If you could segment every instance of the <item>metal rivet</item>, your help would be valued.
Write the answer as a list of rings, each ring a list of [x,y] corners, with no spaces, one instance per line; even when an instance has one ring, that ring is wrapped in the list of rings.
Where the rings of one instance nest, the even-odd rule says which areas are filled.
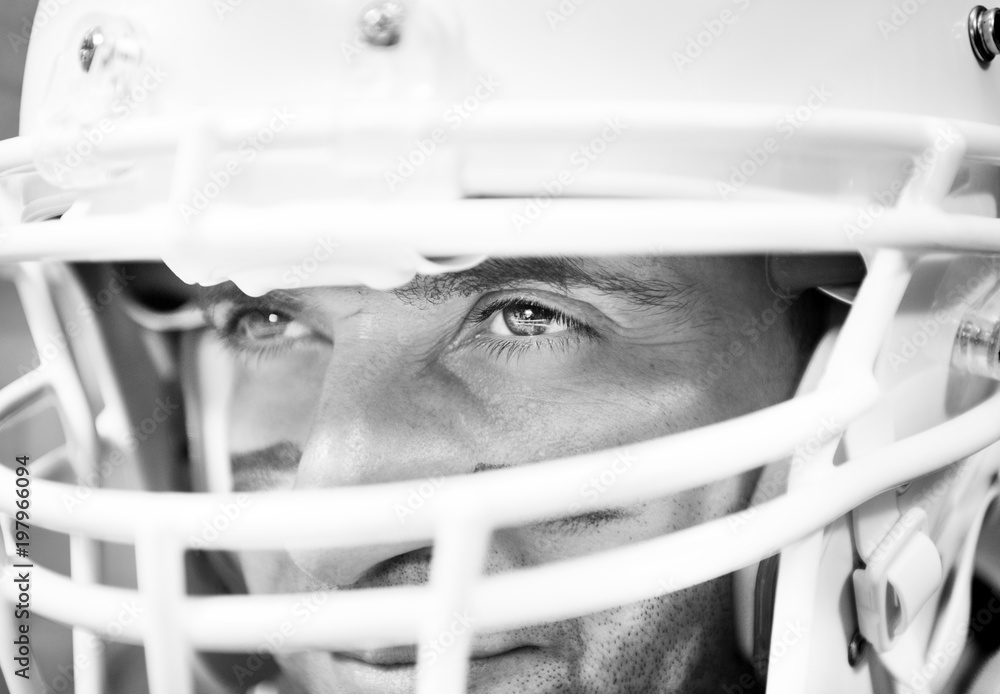
[[[997,17],[1000,10],[996,8],[988,10],[984,7],[977,4],[970,13],[968,23],[968,29],[973,53],[980,62],[985,64],[991,62],[996,56],[1000,55],[1000,36],[998,36],[998,27]]]
[[[105,43],[105,35],[100,27],[92,27],[85,35],[80,45],[79,52],[79,57],[81,66],[84,72],[89,72],[91,68],[95,55],[99,47]]]
[[[405,19],[405,9],[402,3],[395,0],[387,0],[371,6],[362,13],[361,22],[361,28],[367,42],[373,46],[384,47],[394,46],[400,41],[402,25]]]
[[[847,653],[849,666],[853,667],[857,666],[865,656],[867,650],[868,644],[865,638],[861,635],[860,631],[856,631],[848,645],[848,649]]]
[[[962,319],[956,332],[951,364],[964,372],[979,376],[1000,380],[1000,279],[994,281],[994,286],[983,295],[973,300],[966,314]]]

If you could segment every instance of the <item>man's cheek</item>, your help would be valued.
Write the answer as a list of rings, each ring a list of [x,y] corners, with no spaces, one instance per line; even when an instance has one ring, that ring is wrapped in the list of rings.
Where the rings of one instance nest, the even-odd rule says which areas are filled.
[[[271,594],[304,590],[304,577],[296,570],[292,561],[285,552],[277,551],[256,551],[254,552],[242,552],[238,554],[239,566],[248,589],[251,594]]]
[[[276,368],[261,369],[243,365],[235,371],[230,404],[230,447],[235,450],[249,450],[265,448],[281,441],[288,440],[301,444],[306,441],[318,402],[322,385],[322,375],[311,370]]]

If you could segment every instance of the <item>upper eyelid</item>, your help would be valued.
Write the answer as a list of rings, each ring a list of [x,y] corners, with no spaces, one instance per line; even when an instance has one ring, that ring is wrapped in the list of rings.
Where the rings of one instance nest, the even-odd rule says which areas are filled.
[[[523,304],[534,306],[541,308],[572,321],[583,322],[573,315],[573,311],[565,309],[557,305],[555,301],[523,294],[512,294],[505,296],[501,295],[485,301],[480,301],[473,311],[474,320],[478,323],[485,322],[497,311],[512,305]]]
[[[198,293],[196,303],[207,317],[221,306],[225,306],[255,308],[259,310],[269,309],[290,315],[294,315],[302,311],[308,306],[312,306],[314,302],[311,298],[293,293],[287,290],[275,290],[258,297],[250,296],[244,293],[229,283],[206,288]]]

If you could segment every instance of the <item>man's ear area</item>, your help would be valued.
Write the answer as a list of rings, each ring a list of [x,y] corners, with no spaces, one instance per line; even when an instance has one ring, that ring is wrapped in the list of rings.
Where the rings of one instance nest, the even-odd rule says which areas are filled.
[[[712,297],[711,303],[717,319],[711,327],[719,351],[729,353],[733,368],[724,370],[730,374],[729,392],[745,403],[763,407],[788,399],[792,396],[817,344],[837,314],[834,301],[816,289],[806,286],[809,268],[815,267],[815,256],[802,256],[802,263],[791,262],[797,272],[796,292],[778,290],[773,281],[771,256],[759,255],[701,257],[682,264],[697,272],[699,283]],[[811,275],[816,278],[829,279],[833,269]]]

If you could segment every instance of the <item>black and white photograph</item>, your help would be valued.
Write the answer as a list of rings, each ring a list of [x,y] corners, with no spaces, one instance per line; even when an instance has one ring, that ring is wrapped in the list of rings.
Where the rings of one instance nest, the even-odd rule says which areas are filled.
[[[930,0],[0,0],[0,694],[1000,694],[1000,59],[1000,7]]]

